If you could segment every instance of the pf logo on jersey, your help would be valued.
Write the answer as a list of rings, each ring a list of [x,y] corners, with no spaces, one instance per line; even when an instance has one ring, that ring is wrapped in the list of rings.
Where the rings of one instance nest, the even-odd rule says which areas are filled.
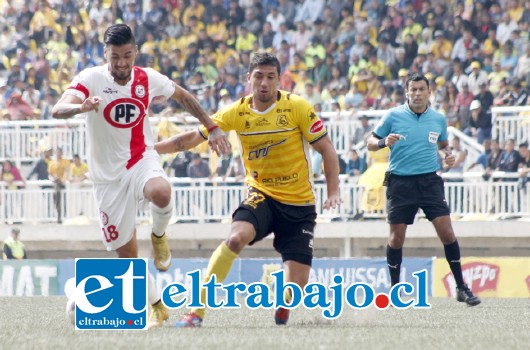
[[[104,110],[104,116],[108,123],[117,128],[131,128],[139,124],[145,115],[145,107],[139,100],[130,98],[121,98],[113,101],[106,106]]]

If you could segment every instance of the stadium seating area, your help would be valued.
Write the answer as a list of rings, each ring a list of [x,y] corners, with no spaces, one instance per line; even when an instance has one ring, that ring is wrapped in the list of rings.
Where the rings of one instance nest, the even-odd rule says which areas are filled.
[[[153,67],[191,91],[210,113],[247,94],[246,71],[251,52],[260,49],[275,52],[282,63],[281,88],[304,96],[326,120],[326,125],[336,147],[347,165],[349,150],[355,147],[364,158],[362,128],[371,128],[383,110],[404,103],[403,84],[408,73],[421,72],[431,81],[431,105],[446,114],[452,137],[460,140],[460,145],[452,145],[455,154],[464,154],[460,169],[446,175],[447,181],[475,178],[468,170],[483,172],[488,185],[516,187],[523,191],[530,161],[527,144],[530,133],[528,88],[530,81],[530,46],[529,42],[530,2],[522,0],[501,1],[349,0],[143,0],[100,0],[84,2],[76,0],[0,0],[0,161],[12,161],[19,174],[2,174],[0,190],[30,192],[31,185],[22,191],[11,180],[23,182],[43,152],[50,148],[62,147],[67,160],[77,153],[85,161],[84,122],[77,120],[58,123],[51,121],[51,108],[75,75],[84,68],[104,63],[102,37],[107,25],[125,22],[133,28],[139,47],[138,65]],[[172,101],[156,101],[149,112],[158,118],[152,127],[161,138],[194,126],[178,104]],[[526,189],[507,206],[501,203],[494,212],[518,215],[526,211]],[[194,150],[209,160],[213,175],[226,176],[230,160],[214,158],[203,148]],[[177,176],[178,157],[165,159],[169,174]],[[499,139],[499,151],[490,156],[490,138]],[[37,221],[55,218],[56,213],[36,213]],[[464,215],[478,208],[477,201],[459,212]],[[352,203],[345,214],[356,213],[361,203]],[[7,218],[8,197],[4,197],[2,218]],[[449,188],[467,188],[460,182],[451,182]],[[202,219],[223,216],[219,214],[200,214]],[[494,171],[513,173],[503,177]],[[364,125],[362,116],[367,116],[368,125]],[[53,199],[44,199],[53,207]],[[492,211],[481,207],[480,213]]]

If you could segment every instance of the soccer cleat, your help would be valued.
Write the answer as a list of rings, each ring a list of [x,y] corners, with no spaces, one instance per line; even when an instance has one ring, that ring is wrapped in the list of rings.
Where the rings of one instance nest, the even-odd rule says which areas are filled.
[[[286,325],[287,323],[289,318],[289,314],[290,310],[281,307],[276,310],[274,315],[275,323],[278,325]]]
[[[157,236],[152,233],[151,237],[154,254],[154,262],[155,266],[158,270],[163,272],[168,270],[171,264],[171,253],[167,241],[165,233],[161,238]]]
[[[203,319],[196,314],[194,313],[188,313],[181,317],[175,324],[176,328],[196,328],[201,327],[203,320]]]
[[[458,302],[464,302],[469,306],[475,306],[481,303],[481,300],[473,294],[466,284],[465,284],[458,288],[457,286],[457,293],[456,298]]]
[[[148,328],[149,329],[162,326],[165,320],[166,321],[169,317],[168,310],[162,302],[158,302],[158,303],[151,306],[152,308],[151,313],[149,317]]]

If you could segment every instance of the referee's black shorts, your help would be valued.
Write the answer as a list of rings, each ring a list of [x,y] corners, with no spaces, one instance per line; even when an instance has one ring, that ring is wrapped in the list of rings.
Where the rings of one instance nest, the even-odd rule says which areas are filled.
[[[450,211],[445,199],[444,190],[444,183],[441,177],[434,173],[427,173],[418,175],[406,176],[402,176],[391,174],[389,179],[386,196],[387,198],[387,211],[388,215],[387,219],[390,224],[413,224],[415,216],[420,208],[422,209],[429,221],[431,221],[438,217],[449,215]]]
[[[314,230],[316,223],[316,210],[314,205],[302,206],[289,205],[281,203],[269,197],[255,189],[251,188],[247,197],[240,205],[233,215],[233,221],[243,221],[251,223],[254,227],[256,231],[256,236],[250,245],[261,240],[274,232],[273,246],[281,255],[283,261],[293,260],[302,264],[311,266],[313,255],[313,240]]]

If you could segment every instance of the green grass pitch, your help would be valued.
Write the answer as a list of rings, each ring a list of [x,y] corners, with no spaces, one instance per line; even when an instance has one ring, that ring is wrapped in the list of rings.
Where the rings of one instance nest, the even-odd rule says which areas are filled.
[[[380,311],[372,307],[365,310],[354,310],[347,308],[340,318],[333,321],[325,320],[318,310],[297,309],[292,311],[288,326],[275,326],[271,310],[254,310],[245,309],[208,311],[202,329],[175,329],[173,325],[184,310],[171,310],[170,319],[163,327],[147,331],[75,331],[65,313],[66,297],[0,297],[0,349],[193,349],[246,349],[250,350],[267,349],[441,349],[530,349],[530,299],[484,299],[481,305],[471,308],[452,299],[430,299],[432,310],[398,310],[390,308]]]

